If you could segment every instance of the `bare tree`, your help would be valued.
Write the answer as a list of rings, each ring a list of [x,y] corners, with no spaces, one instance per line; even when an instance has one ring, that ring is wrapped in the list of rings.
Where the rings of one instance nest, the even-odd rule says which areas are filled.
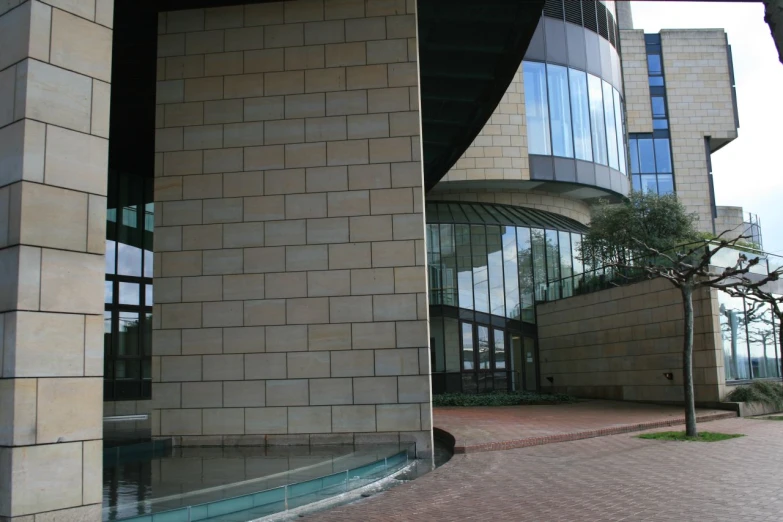
[[[655,278],[664,278],[680,291],[682,298],[684,321],[683,359],[683,385],[687,436],[697,436],[693,379],[693,352],[694,324],[693,293],[702,288],[719,288],[725,290],[747,291],[778,279],[779,272],[763,275],[757,281],[749,275],[760,262],[760,257],[749,258],[742,250],[742,243],[749,239],[745,236],[725,240],[726,231],[714,239],[702,239],[693,227],[694,217],[688,213],[674,195],[659,196],[655,194],[632,193],[626,202],[616,205],[599,205],[593,213],[590,230],[583,240],[581,251],[582,259],[592,259],[606,267],[612,267],[622,278],[632,274]],[[730,250],[734,251],[730,267],[716,267],[716,256]]]

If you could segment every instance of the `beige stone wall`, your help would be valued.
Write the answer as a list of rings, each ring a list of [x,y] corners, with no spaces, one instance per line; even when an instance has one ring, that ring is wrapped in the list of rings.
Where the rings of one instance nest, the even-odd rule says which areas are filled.
[[[727,239],[732,239],[740,237],[745,233],[744,212],[742,207],[717,206],[717,216],[715,219],[715,232],[723,237]],[[745,241],[751,241],[750,238]]]
[[[648,78],[646,50],[643,30],[621,30],[620,33],[622,70],[625,95],[625,103],[627,122],[628,133],[647,133],[652,132],[652,119],[650,95]]]
[[[737,129],[735,124],[727,49],[727,37],[723,30],[667,30],[661,31],[662,48],[672,144],[674,175],[677,194],[687,209],[699,215],[699,226],[701,230],[712,232],[712,220],[707,166],[704,142],[704,136],[710,136],[714,142],[731,140],[737,137]]]
[[[0,519],[49,520],[100,520],[102,481],[103,296],[109,109],[113,8],[113,0],[31,1],[0,2]]]
[[[585,224],[590,224],[590,206],[584,201],[561,197],[544,191],[507,189],[497,193],[489,190],[474,189],[455,192],[432,191],[427,194],[427,200],[460,201],[472,201],[501,204],[540,209],[569,217]]]
[[[431,421],[426,286],[416,35],[415,2],[379,0],[301,0],[161,14],[159,32],[155,264],[155,320],[153,344],[153,436],[174,437],[179,444],[320,443],[416,440],[423,455],[431,449]]]
[[[680,292],[663,278],[539,305],[537,311],[541,384],[543,390],[569,393],[581,397],[642,401],[679,402],[683,401],[682,376],[683,313]],[[718,311],[719,307],[715,291],[703,290],[694,295],[694,381],[697,402],[720,401],[725,381]],[[667,380],[664,373],[673,373],[673,380]],[[553,384],[549,384],[548,377],[553,377]]]
[[[525,180],[530,179],[528,163],[524,101],[524,87],[522,79],[522,70],[521,65],[506,92],[487,123],[450,171],[442,178],[441,183],[452,181],[501,180]]]

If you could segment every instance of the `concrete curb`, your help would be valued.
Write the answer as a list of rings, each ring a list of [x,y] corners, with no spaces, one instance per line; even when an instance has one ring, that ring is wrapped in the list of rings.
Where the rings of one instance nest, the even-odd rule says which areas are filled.
[[[513,440],[474,444],[466,444],[456,439],[453,449],[453,454],[462,454],[497,451],[571,441],[640,431],[683,424],[685,418],[674,418],[665,420],[655,421],[590,430],[538,437],[532,437]],[[696,418],[698,423],[733,418],[737,418],[737,412],[728,412],[703,415]],[[435,427],[438,431],[448,434],[446,430]]]

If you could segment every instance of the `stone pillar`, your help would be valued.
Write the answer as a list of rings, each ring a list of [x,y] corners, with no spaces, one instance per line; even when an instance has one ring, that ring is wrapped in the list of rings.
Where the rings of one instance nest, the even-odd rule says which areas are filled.
[[[0,520],[101,520],[102,454],[103,295],[106,195],[113,0],[23,1],[0,2],[0,377]]]
[[[414,0],[299,0],[162,13],[159,21],[156,159],[155,302],[153,344],[153,436],[172,437],[181,445],[350,443],[416,441],[421,455],[432,449],[424,228],[415,10]]]

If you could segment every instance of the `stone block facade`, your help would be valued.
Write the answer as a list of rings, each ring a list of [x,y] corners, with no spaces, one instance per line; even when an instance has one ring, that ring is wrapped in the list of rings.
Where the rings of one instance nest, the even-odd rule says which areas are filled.
[[[679,198],[688,209],[699,216],[699,229],[712,232],[712,215],[704,137],[709,136],[715,144],[736,138],[737,134],[726,33],[722,30],[663,30],[661,35],[664,75],[665,73],[676,190]]]
[[[516,180],[530,180],[528,161],[524,99],[524,87],[521,65],[508,88],[488,121],[457,162],[442,179],[441,183],[457,181]]]
[[[544,304],[537,305],[541,385],[543,391],[562,392],[582,397],[653,402],[683,402],[682,377],[683,313],[680,292],[666,280],[656,279]],[[714,290],[705,289],[694,293],[694,385],[697,402],[716,402],[721,400],[725,383],[717,294]]]
[[[652,131],[652,118],[650,94],[648,79],[647,56],[643,30],[620,30],[622,70],[625,95],[626,121],[628,133],[646,133]]]
[[[173,437],[181,445],[417,441],[420,455],[432,449],[426,285],[415,2],[378,0],[301,0],[162,13],[159,20],[156,146],[156,182],[152,432],[155,437]]]
[[[29,1],[0,3],[0,216],[0,342],[0,520],[87,520],[100,518],[102,478],[103,292],[113,0]]]

